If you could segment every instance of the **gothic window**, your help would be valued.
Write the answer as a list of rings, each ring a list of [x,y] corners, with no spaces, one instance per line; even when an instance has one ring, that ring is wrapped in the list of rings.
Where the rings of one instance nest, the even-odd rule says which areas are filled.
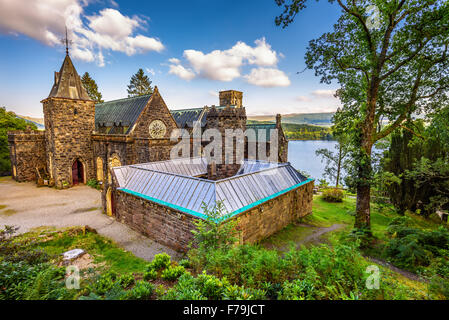
[[[101,182],[102,180],[103,182],[103,160],[99,157],[98,156],[96,163],[97,161],[97,181]]]

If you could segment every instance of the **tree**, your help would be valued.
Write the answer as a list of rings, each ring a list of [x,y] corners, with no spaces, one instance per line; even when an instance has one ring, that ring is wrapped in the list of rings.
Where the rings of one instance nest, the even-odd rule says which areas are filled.
[[[337,137],[337,144],[335,147],[338,151],[335,153],[325,148],[316,150],[315,154],[318,156],[321,156],[322,160],[320,161],[326,161],[326,165],[324,171],[324,176],[336,181],[335,187],[339,187],[341,180],[342,168],[344,167],[344,163],[349,151],[347,147],[346,142],[347,138],[344,136]]]
[[[132,97],[144,95],[153,93],[153,89],[151,85],[152,81],[149,80],[148,76],[145,75],[143,70],[139,68],[138,72],[131,77],[130,84],[127,89],[128,93],[128,97]]]
[[[310,41],[306,54],[307,67],[315,70],[315,74],[321,78],[321,82],[328,84],[335,80],[342,86],[336,93],[343,106],[337,111],[334,121],[339,129],[350,134],[354,148],[351,154],[356,171],[356,188],[357,194],[355,227],[370,230],[370,194],[373,177],[371,162],[372,148],[375,142],[389,135],[406,121],[407,117],[413,113],[432,110],[448,104],[447,94],[449,87],[449,61],[448,57],[449,37],[449,2],[442,0],[379,0],[372,2],[357,0],[327,0],[333,4],[338,5],[342,13],[332,32],[325,33],[320,38]],[[274,0],[285,9],[275,20],[276,24],[286,27],[293,22],[297,13],[305,8],[306,0]],[[388,125],[381,126],[384,119],[388,120]]]
[[[101,103],[105,101],[102,100],[102,94],[98,91],[98,87],[94,79],[92,79],[88,72],[85,72],[81,79],[81,81],[88,94],[91,99],[97,103]]]
[[[37,130],[37,126],[32,123],[30,123],[23,119],[18,117],[12,112],[8,112],[5,107],[1,107],[0,110],[0,174],[10,173],[11,167],[7,137],[7,132],[15,130],[24,130],[28,128],[35,130]]]

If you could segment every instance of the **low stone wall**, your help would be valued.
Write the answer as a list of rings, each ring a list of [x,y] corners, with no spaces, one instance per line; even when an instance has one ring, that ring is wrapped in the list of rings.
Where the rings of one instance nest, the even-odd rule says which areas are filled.
[[[166,245],[177,251],[186,251],[189,243],[193,237],[191,231],[195,228],[193,221],[197,218],[187,214],[158,204],[119,190],[115,190],[114,194],[115,212],[115,216],[117,220],[128,225],[133,229],[154,240],[159,243]]]
[[[36,174],[36,167],[42,167],[46,168],[45,141],[45,135],[44,131],[13,131],[8,133],[8,140],[10,152],[10,157],[13,176],[14,179],[20,182],[27,181],[33,181],[37,179]]]
[[[178,251],[187,251],[189,242],[194,238],[191,232],[195,227],[193,223],[198,218],[191,215],[130,194],[120,190],[114,190],[115,217],[119,221],[126,224],[135,230],[162,244],[166,245]],[[313,181],[311,181],[239,214],[232,218],[239,219],[239,229],[241,233],[240,243],[252,243],[257,242],[275,233],[300,218],[312,213],[313,187]]]
[[[239,229],[241,233],[240,243],[252,243],[260,241],[281,230],[288,225],[302,217],[312,213],[313,188],[314,184],[312,181],[289,191],[263,203],[249,210],[243,212],[235,216],[239,220]]]

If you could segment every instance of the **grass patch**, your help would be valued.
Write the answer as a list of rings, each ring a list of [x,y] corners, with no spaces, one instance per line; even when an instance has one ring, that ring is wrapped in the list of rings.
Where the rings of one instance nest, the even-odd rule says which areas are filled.
[[[5,205],[0,205],[0,210],[2,210],[8,206]]]
[[[291,242],[296,243],[300,242],[308,236],[312,234],[316,229],[312,227],[299,224],[290,224],[285,228],[266,239],[261,242],[261,245],[267,248],[282,248],[288,246]]]
[[[37,244],[33,245],[36,249],[40,249],[49,254],[59,256],[66,251],[77,248],[83,249],[93,257],[95,264],[105,265],[107,269],[120,273],[143,273],[148,262],[135,256],[131,253],[124,250],[111,240],[104,237],[96,233],[87,230],[85,231],[80,227],[75,227],[56,230],[52,228],[41,227],[21,236],[19,236],[37,240]]]
[[[8,181],[12,180],[12,177],[10,176],[1,176],[0,178],[0,182]]]
[[[3,211],[0,211],[0,215],[11,216],[17,213],[17,211],[13,209],[7,209]]]

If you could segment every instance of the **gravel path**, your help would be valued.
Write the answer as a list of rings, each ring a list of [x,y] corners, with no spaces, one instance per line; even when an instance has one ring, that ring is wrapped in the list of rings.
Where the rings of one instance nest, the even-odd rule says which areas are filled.
[[[10,178],[0,178],[0,227],[7,225],[13,225],[21,227],[18,232],[24,233],[35,227],[44,226],[65,227],[86,225],[97,230],[98,233],[113,240],[123,248],[137,256],[149,261],[158,253],[165,252],[169,254],[175,259],[179,259],[180,255],[171,249],[155,242],[145,237],[121,223],[106,215],[101,212],[101,200],[99,191],[84,185],[62,190],[45,187],[37,188],[35,183],[18,183]]]

